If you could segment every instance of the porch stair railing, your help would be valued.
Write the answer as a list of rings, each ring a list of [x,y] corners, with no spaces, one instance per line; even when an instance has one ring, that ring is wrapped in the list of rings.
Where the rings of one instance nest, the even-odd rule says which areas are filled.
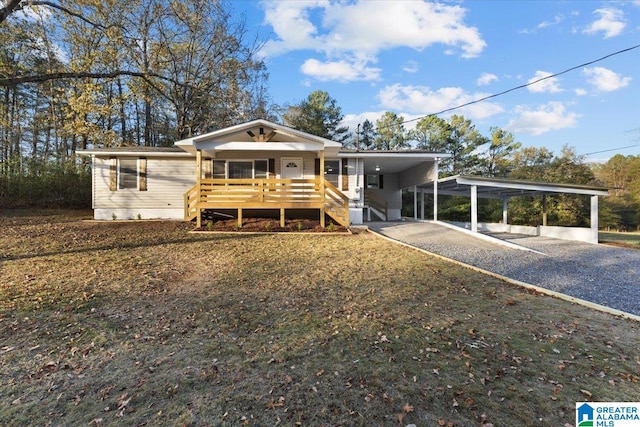
[[[388,215],[388,202],[370,191],[365,191],[365,206],[368,206],[371,211],[375,214],[380,217],[380,220],[387,221]]]
[[[199,210],[205,209],[323,209],[326,214],[340,225],[349,226],[349,199],[333,185],[325,180],[324,188],[319,178],[312,179],[202,179],[199,186],[195,185],[184,194],[184,218],[188,221],[197,218]]]

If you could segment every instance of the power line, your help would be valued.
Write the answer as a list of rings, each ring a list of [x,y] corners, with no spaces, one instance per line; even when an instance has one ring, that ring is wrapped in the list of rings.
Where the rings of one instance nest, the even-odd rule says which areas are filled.
[[[628,148],[632,148],[638,146],[638,144],[632,144],[634,145],[630,145],[616,148],[604,150],[593,152],[581,154],[582,156],[586,156],[608,152],[615,151]]]
[[[617,55],[631,51],[640,47],[640,43],[633,46],[604,56],[599,58],[564,70],[535,80],[491,95],[453,107],[442,110],[438,112],[429,114],[402,122],[401,124],[404,124],[423,119],[431,116],[435,116],[488,100],[538,83],[547,79],[553,78],[570,72],[580,68],[585,67],[604,60]]]

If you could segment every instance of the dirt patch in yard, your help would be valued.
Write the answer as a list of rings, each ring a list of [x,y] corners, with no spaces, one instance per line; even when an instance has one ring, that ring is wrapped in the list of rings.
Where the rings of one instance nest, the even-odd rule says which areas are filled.
[[[242,223],[242,227],[238,226],[237,219],[233,219],[209,221],[205,221],[203,226],[195,230],[200,231],[233,232],[292,232],[315,233],[342,233],[349,232],[347,228],[332,222],[327,221],[324,228],[320,225],[320,220],[302,219],[287,219],[283,228],[278,219],[262,218],[245,218]]]

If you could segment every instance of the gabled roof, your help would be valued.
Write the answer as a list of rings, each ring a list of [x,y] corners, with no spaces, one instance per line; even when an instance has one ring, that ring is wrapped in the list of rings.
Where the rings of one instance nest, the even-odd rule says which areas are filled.
[[[340,143],[262,119],[259,119],[240,124],[182,140],[174,144],[188,152],[194,152],[198,149],[207,151],[236,150],[312,150],[316,151],[327,150],[338,150],[342,147]]]

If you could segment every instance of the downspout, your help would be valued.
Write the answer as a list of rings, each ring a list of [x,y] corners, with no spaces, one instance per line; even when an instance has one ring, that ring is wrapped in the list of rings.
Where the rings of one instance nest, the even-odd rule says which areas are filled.
[[[439,158],[435,158],[435,168],[434,191],[434,196],[433,217],[433,221],[436,222],[438,221],[438,190],[439,168]]]
[[[357,156],[355,159],[356,182],[355,184],[356,192],[358,192],[358,205],[361,206],[363,198],[363,189],[360,188],[359,181],[360,176],[359,171],[359,159]]]

